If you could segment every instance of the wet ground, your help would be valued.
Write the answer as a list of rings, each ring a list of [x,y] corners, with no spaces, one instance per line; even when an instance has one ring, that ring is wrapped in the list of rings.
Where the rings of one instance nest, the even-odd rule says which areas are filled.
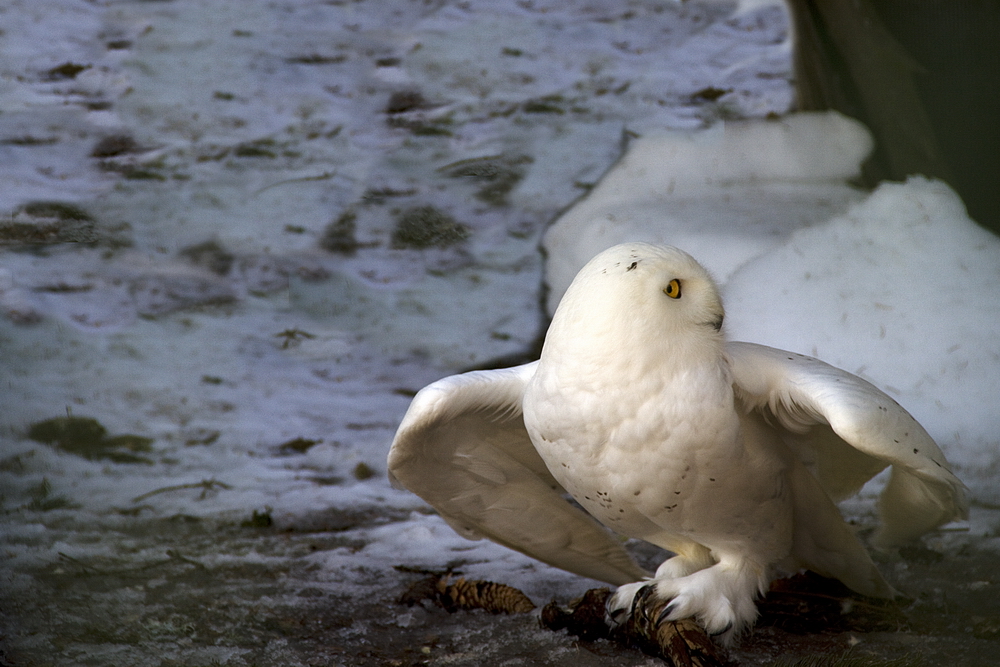
[[[408,606],[398,601],[409,586],[425,574],[359,565],[334,576],[309,557],[325,550],[360,550],[364,545],[356,531],[359,524],[392,524],[394,517],[350,517],[327,513],[326,522],[305,518],[302,525],[254,525],[252,516],[242,523],[228,523],[182,515],[143,518],[143,512],[120,517],[117,528],[77,525],[64,509],[48,511],[49,532],[73,531],[75,539],[110,543],[116,556],[83,561],[63,553],[38,569],[20,569],[7,583],[3,611],[5,632],[3,662],[10,665],[375,665],[654,665],[660,661],[604,640],[590,642],[540,628],[538,614],[492,615],[480,610],[450,613],[430,603]],[[728,655],[740,665],[994,665],[1000,640],[1000,609],[995,554],[977,550],[971,535],[951,535],[928,548],[908,550],[904,559],[882,565],[890,581],[910,599],[900,604],[899,626],[875,631],[828,631],[798,634],[773,627],[757,627]],[[570,599],[554,591],[555,600],[565,605]],[[535,596],[539,607],[550,600]],[[461,561],[449,564],[461,571]]]

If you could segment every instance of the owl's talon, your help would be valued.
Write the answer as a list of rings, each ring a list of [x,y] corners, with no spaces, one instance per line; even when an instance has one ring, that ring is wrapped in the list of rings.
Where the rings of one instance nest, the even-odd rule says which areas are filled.
[[[713,637],[716,637],[724,635],[732,630],[734,626],[734,622],[729,622],[724,628],[718,631],[714,632],[710,632],[709,635]]]
[[[669,620],[669,616],[675,611],[676,607],[676,601],[672,601],[666,605],[659,614],[656,621],[657,625],[659,625]]]
[[[631,609],[631,613],[635,613],[637,609],[641,608],[641,607],[650,596],[655,594],[655,584],[647,584],[639,588],[632,600]]]

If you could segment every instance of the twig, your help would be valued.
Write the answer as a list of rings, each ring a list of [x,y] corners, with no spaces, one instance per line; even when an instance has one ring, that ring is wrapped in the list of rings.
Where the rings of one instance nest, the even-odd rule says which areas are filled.
[[[214,479],[209,479],[196,483],[192,483],[163,487],[141,495],[132,499],[133,503],[139,502],[157,494],[181,490],[201,488],[204,489],[199,499],[204,499],[207,493],[217,487],[227,490],[233,488],[229,485]]]
[[[97,574],[108,574],[111,572],[104,571],[89,565],[63,552],[57,552],[60,559],[66,560],[86,570],[89,570]]]
[[[60,559],[73,563],[89,574],[104,576],[122,576],[133,575],[154,568],[169,564],[176,561],[196,566],[201,569],[207,569],[206,565],[185,556],[174,550],[167,550],[168,559],[151,562],[135,567],[127,568],[103,569],[92,566],[63,552],[57,552]]]
[[[176,560],[184,563],[193,565],[203,570],[208,570],[207,566],[197,561],[187,557],[175,550],[166,550],[166,554],[173,560]]]
[[[337,170],[330,172],[323,172],[321,175],[300,177],[282,180],[263,187],[254,192],[253,197],[260,194],[268,189],[291,183],[316,181],[325,180],[332,178],[337,174]]]

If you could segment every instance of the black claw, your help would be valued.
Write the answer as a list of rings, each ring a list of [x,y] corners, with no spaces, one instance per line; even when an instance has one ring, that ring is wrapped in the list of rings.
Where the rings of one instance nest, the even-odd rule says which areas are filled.
[[[645,602],[650,596],[654,594],[654,584],[648,584],[639,589],[639,590],[633,599],[631,610],[631,615],[634,617],[644,617],[644,612],[647,607]]]
[[[673,612],[675,609],[675,602],[669,602],[663,609],[658,616],[656,621],[657,625],[664,623]]]
[[[709,634],[714,637],[722,635],[730,631],[733,627],[733,622],[729,622],[727,626],[718,632],[710,633]]]
[[[605,611],[606,617],[613,625],[620,625],[626,615],[626,608],[612,609],[610,606],[614,596],[609,596],[606,601],[605,606]]]
[[[647,599],[653,592],[653,584],[648,584],[643,586],[642,586],[633,598],[633,608],[641,602]]]

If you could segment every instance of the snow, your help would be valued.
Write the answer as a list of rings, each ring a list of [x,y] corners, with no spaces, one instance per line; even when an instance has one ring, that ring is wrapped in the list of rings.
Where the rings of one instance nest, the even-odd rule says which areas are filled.
[[[543,326],[541,236],[548,222],[596,184],[590,199],[607,187],[625,135],[686,146],[676,173],[699,174],[731,139],[731,120],[785,113],[791,100],[788,28],[780,6],[679,3],[635,0],[613,10],[600,3],[542,0],[526,2],[121,1],[15,0],[0,7],[0,212],[0,229],[71,228],[90,242],[26,246],[8,241],[0,253],[0,376],[5,384],[0,435],[3,659],[26,664],[207,664],[335,664],[370,639],[421,641],[431,621],[391,604],[412,578],[392,568],[459,568],[466,576],[517,585],[536,600],[567,599],[593,585],[485,541],[463,541],[411,493],[391,488],[384,475],[387,447],[414,391],[443,375],[528,351]],[[798,120],[754,126],[775,156],[773,178],[732,182],[727,195],[713,196],[693,178],[684,205],[702,217],[737,199],[764,234],[747,233],[715,259],[701,249],[727,236],[727,225],[683,232],[687,249],[749,288],[760,281],[769,253],[820,252],[824,240],[807,236],[858,226],[861,239],[877,236],[859,214],[825,223],[857,203],[884,212],[896,205],[878,193],[868,200],[842,182],[866,148],[865,135],[849,120],[829,117],[808,150],[827,157],[844,150],[836,166],[804,179],[786,166],[799,141],[774,141]],[[991,261],[989,240],[966,230],[956,235],[987,250],[967,258],[968,281],[958,281],[954,253],[941,255],[935,277],[907,273],[907,281],[955,299],[948,319],[964,323],[962,346],[924,382],[913,362],[927,346],[947,345],[946,332],[924,340],[885,318],[888,343],[914,346],[904,360],[844,357],[846,368],[891,382],[905,399],[934,408],[935,394],[953,414],[941,443],[969,477],[987,487],[991,417],[985,408],[992,366],[970,354],[996,352],[955,297],[957,286],[974,285]],[[137,464],[74,454],[29,438],[31,424],[66,416],[95,418],[113,435],[132,434],[154,439]],[[403,212],[427,206],[465,226],[467,239],[426,249],[393,247],[392,232]],[[568,663],[570,640],[496,621],[498,630]],[[351,213],[355,224],[349,252],[323,249],[329,225]],[[939,184],[913,183],[912,205],[957,210]],[[953,247],[944,229],[911,236],[926,249]],[[583,247],[549,252],[549,267],[586,258]],[[844,304],[827,310],[812,292],[797,302],[836,319]],[[731,322],[738,322],[741,297],[727,285]],[[110,156],[93,153],[109,136],[124,149]],[[498,646],[482,622],[470,642]],[[257,512],[274,520],[270,529],[244,526]],[[413,104],[395,113],[386,112],[397,92]],[[802,279],[790,259],[781,266],[789,281]],[[977,290],[964,303],[993,307]],[[85,66],[73,76],[56,72],[66,63]],[[763,214],[777,205],[784,213],[769,224]],[[872,335],[860,322],[843,334]],[[982,390],[977,403],[958,390]],[[378,634],[383,613],[393,631]],[[978,518],[976,536],[991,528]],[[841,355],[831,341],[821,352]]]
[[[697,132],[653,132],[634,141],[623,157],[585,198],[563,214],[545,233],[543,244],[547,252],[546,280],[550,288],[546,303],[551,314],[578,270],[599,251],[631,239],[675,245],[694,255],[723,283],[744,262],[777,246],[794,230],[821,221],[861,196],[846,181],[860,173],[860,164],[872,148],[871,137],[862,125],[835,112],[793,114],[774,121],[723,122]]]

